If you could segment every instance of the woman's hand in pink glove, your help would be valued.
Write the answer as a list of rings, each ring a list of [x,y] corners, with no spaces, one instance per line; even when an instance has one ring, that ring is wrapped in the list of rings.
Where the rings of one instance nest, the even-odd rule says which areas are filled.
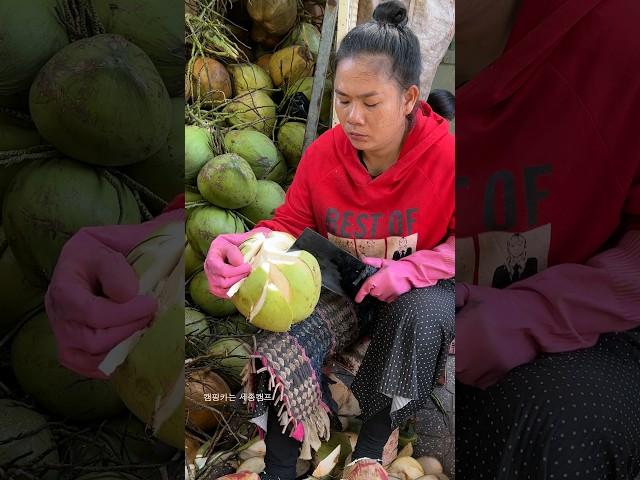
[[[409,279],[411,272],[411,265],[405,262],[371,257],[362,257],[361,259],[365,264],[381,269],[371,276],[365,281],[354,299],[356,303],[360,303],[368,294],[380,300],[386,302],[393,302],[401,295],[411,290],[412,285]]]
[[[142,224],[83,228],[67,242],[61,252],[45,298],[46,311],[57,341],[59,359],[62,365],[85,376],[96,378],[106,378],[97,368],[104,358],[115,346],[135,332],[145,327],[152,320],[157,309],[157,301],[151,297],[138,295],[138,277],[127,261],[126,256],[136,245],[146,238],[162,224],[184,218],[184,210],[175,210]]]
[[[251,266],[244,262],[244,258],[239,248],[240,245],[252,235],[256,233],[263,233],[268,236],[271,232],[270,228],[260,227],[247,232],[239,234],[228,234],[218,235],[213,241],[209,249],[204,265],[204,270],[209,284],[210,292],[218,298],[228,299],[227,292],[231,286],[248,276],[251,271]]]

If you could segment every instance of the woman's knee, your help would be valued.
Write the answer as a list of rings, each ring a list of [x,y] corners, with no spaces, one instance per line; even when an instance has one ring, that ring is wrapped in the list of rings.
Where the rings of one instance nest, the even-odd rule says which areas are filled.
[[[408,327],[420,332],[436,335],[443,334],[449,337],[453,337],[455,325],[455,294],[445,289],[434,287],[413,289],[400,297],[396,301],[389,305],[394,312],[396,316],[401,316]]]

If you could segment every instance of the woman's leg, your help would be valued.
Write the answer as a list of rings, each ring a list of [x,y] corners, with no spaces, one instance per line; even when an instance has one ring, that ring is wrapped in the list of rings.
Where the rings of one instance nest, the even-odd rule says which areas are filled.
[[[265,436],[266,451],[265,460],[265,466],[264,474],[260,477],[265,480],[294,480],[296,477],[296,465],[299,454],[301,442],[291,437],[288,431],[282,432],[282,428],[278,422],[277,409],[273,404],[269,406],[268,415],[268,427]]]
[[[628,334],[603,335],[597,346],[573,352],[545,356],[529,364],[514,369],[499,383],[484,391],[457,384],[456,460],[458,477],[463,478],[506,480],[602,479],[617,480],[633,480],[640,471],[640,411],[638,407],[638,393],[640,389],[640,348]]]
[[[382,303],[375,314],[372,340],[351,388],[360,404],[365,434],[359,436],[353,458],[375,455],[369,458],[379,458],[392,430],[403,423],[406,419],[429,402],[431,394],[446,360],[449,347],[454,335],[454,317],[455,291],[453,281],[441,281],[433,287],[412,290],[391,303]]]

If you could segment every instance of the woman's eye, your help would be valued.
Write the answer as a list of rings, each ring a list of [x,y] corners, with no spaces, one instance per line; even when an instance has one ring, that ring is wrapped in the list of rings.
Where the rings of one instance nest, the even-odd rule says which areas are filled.
[[[365,103],[365,106],[369,107],[367,108],[372,108],[378,105],[378,103],[374,104],[369,104]]]
[[[350,102],[349,101],[343,100],[338,99],[340,100],[338,100],[341,105],[346,105]]]

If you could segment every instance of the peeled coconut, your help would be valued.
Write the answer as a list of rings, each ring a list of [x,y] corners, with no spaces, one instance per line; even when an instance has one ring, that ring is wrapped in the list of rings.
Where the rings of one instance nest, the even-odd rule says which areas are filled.
[[[185,418],[188,426],[204,431],[212,430],[220,422],[220,414],[206,407],[216,407],[223,406],[229,402],[227,398],[219,398],[223,395],[226,397],[231,394],[231,390],[225,381],[217,374],[211,371],[198,371],[189,375],[185,380]],[[217,395],[219,397],[215,401],[213,395]],[[209,401],[205,395],[211,395]]]
[[[253,20],[263,25],[265,29],[270,33],[280,35],[284,35],[292,28],[296,21],[297,17],[297,0],[250,0],[247,4],[247,11]]]
[[[206,351],[210,338],[211,334],[208,323],[204,314],[199,311],[192,308],[185,308],[185,343],[186,355],[191,358],[197,356]]]
[[[208,282],[205,272],[201,271],[194,276],[189,285],[189,290],[192,300],[204,311],[209,314],[217,317],[221,317],[235,313],[237,311],[235,305],[230,300],[218,298],[210,293]]]
[[[170,131],[171,103],[166,88],[155,67],[147,55],[138,47],[119,36],[104,34],[77,41],[64,48],[49,60],[36,77],[30,91],[30,112],[39,132],[62,152],[71,157],[92,164],[110,167],[127,165],[143,161],[160,150],[166,143]]]
[[[247,442],[243,446],[239,451],[239,459],[243,461],[255,457],[264,457],[266,454],[266,445],[264,440],[258,437],[254,437]]]
[[[229,337],[218,340],[211,345],[208,354],[217,359],[218,363],[221,367],[223,372],[228,374],[237,379],[241,378],[243,370],[248,363],[251,350],[248,344],[244,341],[238,338]]]
[[[20,403],[6,398],[0,400],[0,445],[0,465],[8,465],[13,463],[16,467],[33,465],[35,459],[39,459],[37,463],[48,464],[57,464],[59,460],[57,449],[51,432],[47,425],[47,421],[42,415]],[[56,480],[60,477],[57,471],[50,470],[38,477],[44,480]],[[9,468],[3,472],[10,478],[15,478],[19,480],[26,478]],[[35,432],[29,435],[24,436],[25,432]]]
[[[0,95],[10,95],[22,92],[28,89],[39,70],[54,54],[68,44],[68,39],[65,29],[59,21],[56,9],[57,3],[53,0],[3,0],[0,4],[0,59]]]
[[[310,51],[306,46],[295,45],[278,50],[274,53],[270,59],[269,66],[269,71],[275,86],[279,87],[283,85],[291,85],[300,79],[312,75],[314,64],[314,60]]]
[[[46,286],[52,274],[60,252],[66,241],[82,227],[93,226],[139,223],[141,219],[139,208],[131,190],[116,178],[108,180],[103,171],[87,165],[66,159],[50,159],[30,162],[19,171],[5,196],[2,216],[7,240],[16,259],[30,282],[37,286]]]
[[[250,93],[243,93],[236,97],[234,100],[224,107],[223,111],[231,116],[227,120],[230,126],[234,126],[246,128],[252,128],[262,133],[270,135],[275,125],[276,117],[276,105],[270,97],[263,91],[255,91]]]
[[[321,465],[333,464],[342,467],[349,456],[352,452],[351,442],[348,436],[341,432],[331,431],[329,440],[323,442],[318,450],[313,453],[313,465],[317,468],[314,472],[313,476],[317,478],[321,478],[329,474],[332,468],[324,471],[318,471],[318,469],[322,470]],[[332,458],[328,463],[327,458]],[[322,473],[318,477],[316,473]],[[335,454],[337,448],[339,453]]]
[[[211,133],[205,128],[192,125],[184,126],[184,154],[185,170],[184,175],[186,184],[194,184],[200,170],[204,164],[215,156],[213,151]]]
[[[226,67],[231,76],[233,91],[234,95],[238,95],[241,93],[256,90],[268,90],[273,89],[273,83],[268,72],[258,65],[252,64],[233,64]],[[272,93],[268,91],[265,93],[269,94]]]
[[[124,410],[124,406],[114,389],[107,381],[86,378],[71,371],[60,365],[55,337],[45,313],[41,313],[27,322],[14,338],[11,348],[11,361],[14,373],[23,391],[30,395],[48,412],[75,421],[93,421],[115,416]]]
[[[412,457],[408,456],[402,456],[393,461],[386,469],[390,476],[393,476],[402,480],[416,480],[425,474],[425,473],[420,463]]]
[[[185,56],[184,51],[184,41],[183,4],[174,0],[92,0],[97,16],[105,28],[106,32],[121,35],[144,51],[153,62],[165,84],[167,89],[172,96],[182,95]]]
[[[331,80],[325,79],[322,99],[321,103],[320,120],[325,123],[329,122],[332,106],[332,94],[333,86]],[[310,103],[311,100],[314,77],[304,77],[291,86],[287,93],[288,96],[292,96],[299,92],[303,93],[303,94]]]
[[[266,467],[265,462],[263,457],[252,457],[242,462],[237,469],[237,472],[247,472],[245,471],[253,472],[258,474],[264,471],[265,467]]]
[[[242,220],[232,211],[223,209],[213,206],[207,206],[203,207],[197,207],[192,210],[186,223],[186,231],[189,242],[197,253],[203,256],[207,255],[210,245],[214,238],[221,234],[228,233],[241,233],[245,231],[245,226]]]
[[[269,137],[255,130],[233,130],[224,135],[224,142],[225,150],[229,153],[235,153],[248,162],[252,169],[257,179],[264,179],[269,175],[273,173],[276,168],[278,161],[278,152],[275,146]]]
[[[336,467],[340,463],[341,453],[341,445],[337,445],[336,447],[326,453],[321,461],[317,463],[314,470],[311,475],[313,478],[322,480],[329,478],[331,473]]]
[[[285,193],[281,186],[275,182],[268,180],[257,180],[257,192],[255,200],[249,205],[237,211],[255,224],[262,220],[271,219],[274,215],[276,209],[284,203]]]
[[[288,37],[283,46],[299,45],[307,47],[315,59],[318,56],[320,43],[321,34],[318,28],[313,24],[305,22],[301,22],[296,26]]]
[[[248,162],[238,155],[233,153],[228,153],[214,157],[201,168],[197,178],[198,189],[205,199],[216,206],[229,209],[236,209],[244,207],[254,202],[257,191],[257,182],[255,174]]]
[[[184,449],[184,366],[185,350],[183,333],[184,323],[184,262],[182,256],[184,245],[184,225],[182,221],[176,221],[161,227],[131,251],[126,257],[139,277],[139,294],[152,295],[158,300],[158,309],[154,319],[149,326],[135,333],[113,349],[100,365],[100,370],[111,377],[111,382],[130,411],[148,426],[156,437],[177,449]]]
[[[278,147],[282,152],[290,168],[296,168],[300,161],[304,144],[304,140],[306,125],[301,122],[295,122],[289,121],[282,125],[278,132]]]
[[[146,187],[166,201],[171,201],[182,191],[184,184],[185,151],[183,146],[184,142],[184,98],[180,97],[171,99],[172,110],[171,121],[171,129],[164,145],[159,151],[146,160],[123,168],[122,171],[139,183]]]
[[[206,57],[196,57],[192,63],[191,70],[188,74],[190,81],[187,99],[200,102],[205,106],[215,106],[232,97],[232,86],[230,77],[228,72],[223,64],[212,58]]]
[[[277,332],[288,331],[292,324],[306,319],[313,311],[319,299],[321,284],[321,277],[318,261],[306,251],[287,252],[296,239],[288,233],[274,232],[267,237],[262,233],[255,233],[240,246],[245,262],[251,264],[252,270],[249,276],[232,286],[227,293],[237,308],[253,325],[266,330]]]
[[[28,312],[33,310],[39,306],[43,301],[45,291],[33,286],[29,283],[22,270],[18,264],[5,238],[4,230],[0,226],[0,305],[2,305],[2,314],[0,314],[0,337],[9,332]]]
[[[418,463],[422,466],[425,474],[436,474],[443,473],[443,469],[442,465],[436,458],[428,456],[423,456],[416,459]]]

